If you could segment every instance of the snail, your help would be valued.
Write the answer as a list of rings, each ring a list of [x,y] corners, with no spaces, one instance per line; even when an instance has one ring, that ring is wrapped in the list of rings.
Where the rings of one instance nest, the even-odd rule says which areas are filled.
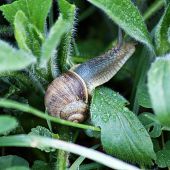
[[[134,53],[135,49],[134,43],[125,43],[122,36],[118,40],[118,44],[105,53],[99,56],[87,61],[82,64],[77,65],[67,72],[62,74],[52,81],[52,82],[48,87],[45,96],[45,106],[49,114],[56,117],[70,121],[80,123],[85,119],[89,111],[88,101],[91,96],[94,89],[98,86],[103,84],[111,79],[123,65],[132,54]]]

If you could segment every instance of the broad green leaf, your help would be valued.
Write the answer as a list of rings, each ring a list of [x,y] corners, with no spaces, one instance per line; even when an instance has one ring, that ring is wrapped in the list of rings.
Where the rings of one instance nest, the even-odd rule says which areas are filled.
[[[146,84],[142,86],[138,89],[137,94],[138,101],[141,106],[148,108],[152,108],[152,107],[149,95],[147,85]]]
[[[154,112],[158,118],[161,124],[165,126],[170,129],[170,88],[170,54],[169,54],[164,57],[158,58],[155,61],[152,65],[148,73],[148,87],[152,105],[154,110]]]
[[[155,156],[152,143],[148,133],[135,115],[135,114],[130,111],[125,105],[127,102],[123,97],[111,90],[103,87],[95,89],[94,94],[92,99],[91,110],[91,119],[95,126],[101,127],[101,139],[103,147],[107,153],[123,160],[132,162],[148,164],[152,164],[151,158],[152,160]]]
[[[22,49],[23,49],[31,54],[33,54],[38,57],[40,56],[40,47],[44,39],[44,37],[41,33],[34,25],[30,23],[28,19],[22,11],[18,11],[15,16],[14,23],[15,32],[14,30],[16,40],[17,40],[19,48]]]
[[[161,130],[161,125],[157,122],[155,121],[158,121],[156,116],[150,113],[145,113],[145,112],[141,114],[138,116],[139,119],[145,127],[149,134],[152,138],[155,138],[160,136],[162,131]],[[151,119],[152,117],[152,121]]]
[[[168,141],[167,141],[163,147],[163,149],[168,150],[170,150],[170,140]]]
[[[158,163],[158,167],[163,168],[168,167],[166,166],[170,166],[170,150],[160,150],[162,151],[158,151],[156,154],[157,158],[155,162],[156,162],[157,165]]]
[[[168,40],[168,29],[170,26],[170,18],[169,20],[170,12],[170,6],[169,4],[167,8],[166,8],[162,18],[161,19],[157,27],[155,41],[156,39],[156,46],[158,53],[158,55],[163,55],[168,51],[170,50],[170,44]]]
[[[55,51],[55,50],[59,43],[62,36],[66,31],[68,26],[69,26],[65,20],[64,21],[62,15],[60,15],[58,19],[54,25],[51,29],[49,34],[42,46],[42,51],[40,63],[40,67],[46,67],[48,61]]]
[[[29,20],[29,22],[36,26],[43,34],[44,32],[44,27],[46,18],[51,5],[51,0],[31,0],[19,0],[17,1],[16,1],[11,4],[4,5],[0,7],[0,9],[3,13],[3,14],[8,21],[9,21],[12,25],[14,21],[14,17],[18,11],[22,11]]]
[[[64,20],[68,20],[69,24],[70,23],[67,29],[67,32],[63,37],[60,43],[57,56],[58,56],[59,64],[60,69],[62,72],[68,69],[67,66],[67,60],[69,56],[70,52],[71,44],[71,40],[73,36],[74,27],[74,23],[76,11],[76,6],[68,3],[66,0],[58,0],[59,8]]]
[[[54,147],[54,148],[70,152],[81,155],[95,161],[107,166],[113,169],[122,170],[122,169],[131,170],[139,170],[139,168],[124,162],[101,152],[93,150],[92,149],[68,142],[56,139],[51,139],[47,137],[44,137],[32,135],[13,135],[15,136],[0,137],[0,146],[8,146],[31,147],[36,148],[40,146],[43,147]]]
[[[34,161],[34,165],[32,166],[32,170],[44,170],[47,168],[45,168],[47,165],[48,164],[44,162],[39,160],[35,160],[37,161]]]
[[[27,168],[29,168],[29,166],[28,162],[24,159],[15,155],[7,155],[9,156],[4,156],[0,157],[0,163],[1,167],[0,165],[0,170],[4,170],[13,166],[23,166]]]
[[[0,45],[1,49],[0,54],[0,73],[6,71],[13,71],[20,70],[25,68],[31,64],[36,62],[36,58],[32,55],[25,52],[21,50],[17,50],[11,46],[7,43],[1,40],[0,41]]]
[[[37,126],[36,128],[32,128],[30,133],[28,134],[34,135],[47,137],[52,138],[52,133],[47,129],[46,128],[41,126]],[[37,148],[41,149],[42,151],[49,152],[54,152],[55,150],[55,148],[45,147],[41,147],[41,146]]]
[[[130,0],[88,0],[90,2],[102,10],[112,19],[121,27],[131,36],[141,42],[142,42],[148,46],[148,47],[154,51],[155,51],[154,47],[151,41],[146,27],[140,14],[138,10],[133,4]]]
[[[8,131],[10,131],[17,127],[17,121],[15,117],[7,116],[8,115],[4,116],[6,115],[1,115],[0,118],[0,134],[2,134]]]

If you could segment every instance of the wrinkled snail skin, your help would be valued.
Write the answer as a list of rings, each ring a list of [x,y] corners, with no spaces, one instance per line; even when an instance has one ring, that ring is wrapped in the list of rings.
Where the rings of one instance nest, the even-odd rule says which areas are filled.
[[[81,123],[86,117],[89,111],[88,100],[88,96],[92,96],[92,91],[98,86],[103,84],[111,79],[123,65],[127,60],[135,51],[135,46],[130,43],[119,43],[114,47],[105,53],[86,62],[73,69],[73,71],[69,71],[60,75],[60,76],[53,80],[51,84],[48,87],[45,96],[45,105],[50,115],[67,120],[74,122]]]
[[[73,71],[76,72],[85,82],[88,90],[88,94],[91,95],[93,90],[98,86],[103,84],[111,79],[123,65],[127,60],[134,52],[135,51],[135,47],[134,45],[130,43],[126,43],[122,45],[119,42],[117,45],[105,53],[100,56],[94,58],[82,64],[77,68]]]

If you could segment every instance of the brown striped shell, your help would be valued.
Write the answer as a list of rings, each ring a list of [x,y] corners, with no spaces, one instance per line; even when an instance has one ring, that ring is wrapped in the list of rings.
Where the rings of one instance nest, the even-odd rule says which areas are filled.
[[[45,106],[47,109],[49,114],[56,117],[71,121],[80,123],[83,121],[87,114],[89,110],[88,103],[87,105],[88,99],[88,95],[87,91],[86,86],[82,78],[74,72],[70,71],[67,72],[62,74],[58,77],[52,81],[52,82],[48,87],[45,96]]]

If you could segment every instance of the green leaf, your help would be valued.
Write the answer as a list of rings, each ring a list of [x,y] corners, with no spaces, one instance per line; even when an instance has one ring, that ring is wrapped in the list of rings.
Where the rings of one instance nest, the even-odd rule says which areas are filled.
[[[48,61],[55,51],[55,50],[59,43],[61,38],[66,31],[68,26],[69,26],[65,20],[64,21],[62,15],[60,15],[58,19],[54,25],[51,29],[49,34],[42,46],[42,51],[40,63],[40,67],[46,67]]]
[[[44,170],[47,165],[48,164],[44,162],[39,160],[35,160],[37,161],[34,161],[34,165],[32,166],[32,170]]]
[[[165,1],[165,5],[168,6],[170,4],[170,0],[163,0]]]
[[[17,121],[15,117],[8,116],[4,115],[0,116],[0,134],[2,134],[6,132],[6,131],[10,131],[17,127]]]
[[[158,122],[158,120],[156,116],[150,113],[145,113],[145,112],[141,114],[138,116],[139,119],[145,127],[150,136],[150,137],[155,138],[160,136],[162,131],[161,130],[161,126]]]
[[[75,144],[68,142],[60,140],[47,138],[48,137],[44,137],[32,135],[13,135],[15,136],[0,137],[0,146],[7,146],[32,147],[36,148],[40,146],[45,147],[54,147],[54,148],[70,152],[81,155],[88,158],[107,166],[113,169],[118,169],[134,170],[138,170],[140,169],[132,165],[126,163],[122,161],[103,153]]]
[[[168,41],[170,44],[170,26],[168,29],[168,34],[167,32],[168,36]]]
[[[165,11],[162,18],[161,19],[157,27],[155,39],[156,43],[156,47],[158,52],[158,55],[162,55],[166,53],[166,52],[170,50],[170,44],[168,40],[168,29],[170,26],[170,22],[169,18],[170,14],[170,6],[169,4]]]
[[[152,107],[149,95],[147,85],[146,84],[142,86],[138,89],[137,94],[137,96],[139,104],[143,107],[149,108],[153,108]]]
[[[133,4],[130,0],[120,0],[122,1],[116,0],[87,0],[102,10],[112,19],[121,27],[131,36],[139,41],[144,43],[145,44],[151,49],[154,51],[155,51],[154,47],[151,41],[146,27],[140,14],[138,10]]]
[[[36,62],[36,58],[34,56],[27,53],[21,50],[17,50],[9,45],[9,44],[1,40],[0,41],[0,45],[1,49],[0,54],[0,73],[6,71],[14,71],[23,69],[31,64]]]
[[[59,7],[60,11],[63,16],[63,19],[68,20],[68,21],[70,24],[67,29],[67,32],[63,37],[60,43],[57,56],[58,56],[59,64],[60,69],[62,72],[68,69],[67,66],[67,60],[70,54],[71,42],[70,44],[73,35],[75,18],[76,10],[76,6],[74,5],[69,4],[66,0],[58,0]]]
[[[29,168],[29,166],[28,162],[24,159],[20,157],[13,155],[15,156],[11,155],[7,155],[9,156],[4,156],[0,157],[0,163],[1,167],[0,165],[0,170],[4,170],[11,167],[16,166],[23,166],[27,168]]]
[[[154,111],[159,120],[161,124],[168,128],[170,128],[170,90],[169,86],[170,82],[170,54],[169,54],[164,57],[160,58],[157,58],[153,64],[152,65],[148,73],[148,87],[151,100]]]
[[[40,126],[35,127],[37,128],[32,128],[30,133],[28,134],[41,136],[52,138],[52,134],[49,130],[44,127]],[[55,150],[55,148],[43,147],[37,147],[43,151],[48,152],[54,152]]]
[[[163,149],[168,150],[170,150],[170,140],[168,141],[167,141],[163,147]]]
[[[41,33],[34,25],[30,23],[28,19],[22,11],[18,11],[15,16],[14,22],[15,32],[15,37],[18,43],[19,48],[22,49],[23,49],[31,54],[33,54],[38,57],[40,56],[40,47],[44,39],[44,37]]]
[[[170,150],[160,150],[162,151],[158,151],[156,154],[157,158],[155,162],[156,162],[157,165],[158,163],[158,167],[163,168],[168,167],[166,166],[170,166]]]
[[[152,164],[152,160],[155,156],[151,140],[147,132],[136,116],[128,108],[124,107],[127,102],[123,97],[111,90],[103,87],[95,89],[93,99],[92,97],[91,112],[91,119],[95,126],[101,126],[101,138],[102,144],[106,152],[123,160],[132,162],[148,164]]]
[[[14,21],[14,17],[18,11],[22,11],[29,20],[29,22],[36,26],[43,34],[44,32],[44,27],[46,18],[51,5],[51,0],[31,0],[19,0],[17,1],[16,1],[11,4],[4,5],[0,7],[0,9],[3,13],[3,14],[8,21],[9,21],[12,25]]]
[[[31,170],[29,168],[22,166],[16,166],[8,168],[5,170]]]

